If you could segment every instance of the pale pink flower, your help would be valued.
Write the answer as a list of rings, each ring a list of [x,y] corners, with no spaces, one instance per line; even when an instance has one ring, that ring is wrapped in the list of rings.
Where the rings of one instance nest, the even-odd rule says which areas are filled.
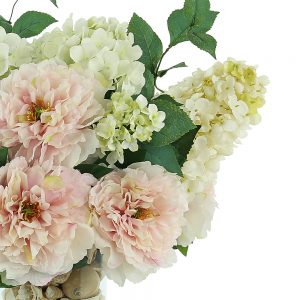
[[[55,165],[62,165],[68,167],[73,167],[86,159],[91,154],[95,153],[98,143],[95,133],[88,127],[103,115],[104,109],[100,102],[104,97],[105,90],[101,89],[99,84],[93,79],[83,77],[73,70],[69,70],[67,66],[59,65],[49,61],[45,61],[39,64],[22,65],[19,70],[13,71],[11,75],[1,81],[0,92],[0,145],[10,148],[10,157],[24,156],[29,163],[39,158],[39,162],[49,161]]]
[[[95,179],[90,174],[81,174],[75,170],[62,167],[57,167],[50,171],[39,165],[29,167],[24,157],[18,157],[0,169],[0,272],[6,271],[6,280],[11,280],[15,284],[23,284],[28,281],[37,286],[45,285],[55,276],[70,271],[75,263],[79,262],[87,253],[87,249],[92,248],[94,241],[93,231],[88,224],[89,218],[88,196],[92,185],[95,184]]]
[[[120,285],[124,285],[125,278],[133,282],[138,282],[146,278],[149,273],[154,272],[161,267],[167,267],[173,264],[176,259],[175,251],[171,248],[176,244],[176,239],[180,236],[184,213],[187,209],[187,201],[179,177],[168,172],[160,166],[152,165],[148,162],[132,164],[127,169],[115,171],[103,177],[91,191],[89,203],[93,213],[92,223],[95,231],[95,244],[100,250],[103,255],[103,266],[105,274]]]

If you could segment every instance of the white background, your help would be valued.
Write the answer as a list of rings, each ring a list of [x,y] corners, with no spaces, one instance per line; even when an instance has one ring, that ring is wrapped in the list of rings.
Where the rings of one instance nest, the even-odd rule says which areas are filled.
[[[298,0],[273,1],[269,0],[212,0],[212,8],[221,12],[213,29],[213,34],[218,41],[217,57],[222,61],[229,57],[246,60],[251,64],[259,64],[259,73],[268,75],[271,81],[267,97],[267,104],[262,111],[263,122],[251,131],[249,135],[236,150],[234,155],[223,162],[217,186],[217,197],[219,208],[215,216],[211,232],[206,240],[196,242],[191,248],[187,258],[179,257],[179,262],[172,268],[160,271],[139,285],[126,284],[122,289],[112,283],[108,282],[108,300],[128,299],[133,300],[197,299],[210,300],[275,300],[279,299],[296,300],[300,299],[300,196],[300,178],[299,174],[300,160],[300,62],[299,31],[300,25]],[[58,11],[48,0],[20,0],[15,17],[26,10],[33,9],[49,12],[62,22],[72,12],[75,18],[97,15],[114,16],[123,21],[127,21],[134,11],[147,20],[159,34],[167,47],[168,39],[166,20],[172,10],[182,7],[184,0],[111,0],[107,1],[95,0],[57,0],[60,7]],[[165,87],[188,75],[198,67],[206,68],[213,63],[213,59],[190,44],[183,44],[169,54],[165,61],[164,67],[185,60],[190,68],[170,73],[160,84]],[[1,0],[1,15],[8,16],[13,1]]]

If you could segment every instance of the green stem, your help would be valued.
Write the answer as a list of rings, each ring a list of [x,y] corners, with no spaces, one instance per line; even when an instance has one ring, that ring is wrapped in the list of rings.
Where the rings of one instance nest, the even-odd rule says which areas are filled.
[[[154,84],[157,90],[161,92],[162,93],[166,92],[164,91],[157,86],[157,82],[159,70],[161,66],[163,60],[166,54],[168,53],[172,46],[168,46],[168,47],[164,52],[161,57],[156,69],[155,72]]]
[[[13,15],[15,7],[19,0],[16,0],[14,4],[13,5],[11,12],[10,19],[9,17],[9,22],[11,22]]]
[[[165,93],[165,91],[159,88],[156,82],[156,81],[155,79],[155,84],[154,85],[156,89],[162,93]]]

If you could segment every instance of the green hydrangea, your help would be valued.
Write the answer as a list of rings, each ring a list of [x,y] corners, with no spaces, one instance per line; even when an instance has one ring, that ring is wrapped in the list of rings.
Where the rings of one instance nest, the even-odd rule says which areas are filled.
[[[138,142],[145,142],[151,140],[153,132],[159,132],[164,126],[165,113],[159,110],[155,104],[149,104],[146,98],[141,95],[135,100],[130,96],[124,93],[117,92],[112,95],[112,98],[108,105],[106,114],[95,127],[95,129],[99,142],[99,151],[101,157],[105,156],[107,152],[110,152],[107,157],[107,161],[109,164],[113,164],[117,162],[124,163],[124,150],[128,149],[133,152],[138,151]]]

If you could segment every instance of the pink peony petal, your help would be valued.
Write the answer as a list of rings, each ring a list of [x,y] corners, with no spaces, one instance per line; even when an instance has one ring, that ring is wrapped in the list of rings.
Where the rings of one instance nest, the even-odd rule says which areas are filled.
[[[87,253],[94,243],[94,234],[92,228],[87,224],[89,217],[88,197],[92,186],[96,181],[90,174],[81,174],[75,170],[62,167],[56,167],[50,170],[35,163],[33,167],[28,166],[25,159],[18,157],[0,169],[0,272],[6,271],[6,279],[12,280],[17,284],[23,284],[28,281],[35,285],[45,285],[55,276],[69,271],[75,263],[79,262]]]
[[[90,207],[93,211],[92,223],[95,231],[95,244],[103,255],[103,267],[107,276],[122,286],[126,278],[134,282],[142,281],[149,273],[154,272],[159,268],[170,266],[176,259],[175,253],[172,247],[177,244],[176,240],[181,234],[181,229],[184,222],[184,213],[187,209],[186,195],[178,177],[165,171],[162,167],[151,165],[149,162],[135,164],[124,170],[114,171],[103,178],[91,189],[89,201]]]
[[[37,64],[22,65],[19,70],[12,71],[11,75],[1,81],[0,86],[0,146],[10,147],[10,157],[24,156],[29,163],[37,159],[41,163],[47,161],[55,165],[62,165],[68,167],[73,167],[85,160],[90,155],[95,153],[98,146],[98,141],[94,131],[88,127],[104,115],[104,96],[106,92],[95,79],[81,76],[76,72],[63,65],[59,65],[54,62],[45,61]]]

